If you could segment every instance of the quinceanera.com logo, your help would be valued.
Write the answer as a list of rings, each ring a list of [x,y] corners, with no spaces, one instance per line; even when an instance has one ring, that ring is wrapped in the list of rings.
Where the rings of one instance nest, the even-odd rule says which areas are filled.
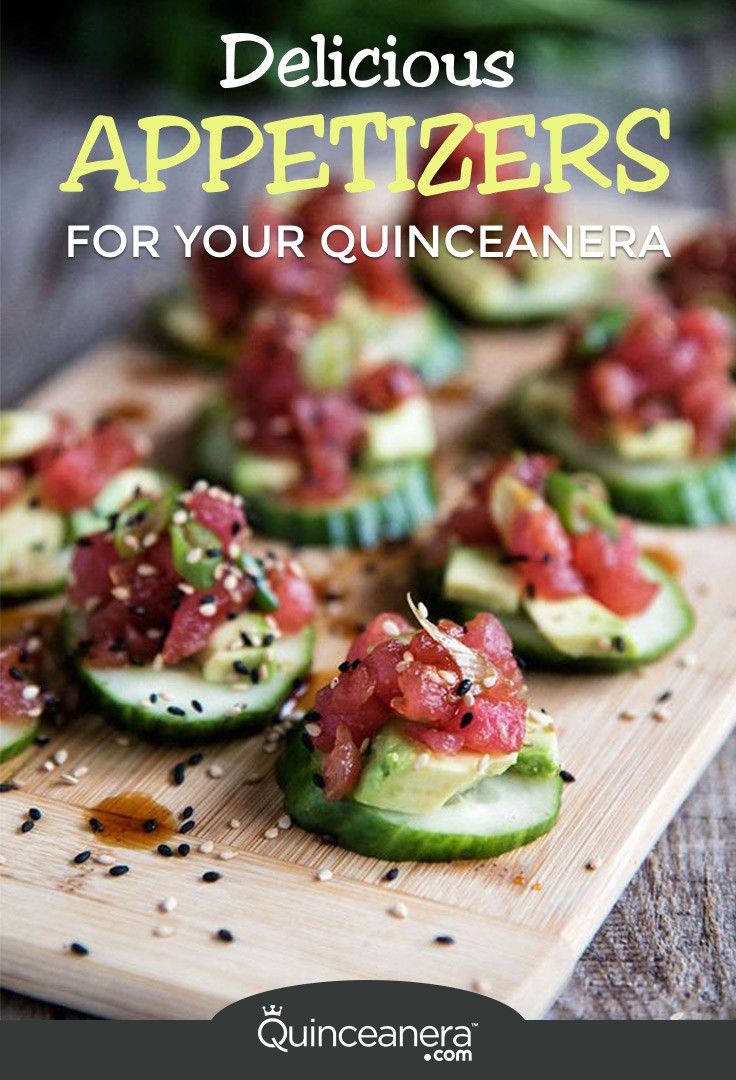
[[[258,1028],[258,1038],[263,1046],[286,1053],[291,1049],[380,1048],[386,1049],[412,1047],[422,1052],[425,1061],[472,1061],[472,1028],[477,1028],[477,1021],[467,1025],[418,1026],[412,1025],[344,1025],[339,1028],[329,1024],[318,1024],[312,1017],[306,1024],[288,1025],[281,1016],[284,1006],[263,1006],[264,1017]]]

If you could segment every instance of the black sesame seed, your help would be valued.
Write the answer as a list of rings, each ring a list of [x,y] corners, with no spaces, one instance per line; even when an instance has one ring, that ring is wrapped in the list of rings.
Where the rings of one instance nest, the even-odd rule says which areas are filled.
[[[194,810],[192,806],[188,805],[181,811],[180,816],[181,820],[186,820],[193,816]]]
[[[442,934],[435,936],[434,941],[436,944],[443,945],[450,945],[454,944],[454,939],[451,935],[445,934]]]
[[[36,807],[30,807],[28,811],[28,816],[34,821],[38,821],[43,817],[41,810]]]
[[[235,519],[231,524],[230,529],[230,533],[232,537],[236,536],[240,530],[241,530],[242,526],[240,522]]]
[[[26,677],[25,673],[15,666],[11,666],[9,669],[9,673],[12,678],[17,681],[24,681]]]
[[[73,862],[76,864],[83,864],[90,858],[92,854],[90,850],[85,850],[80,852],[74,857]]]
[[[207,557],[212,558],[219,558],[222,554],[221,548],[217,547],[211,547],[204,550]]]
[[[617,635],[611,638],[611,644],[614,650],[620,653],[626,652],[626,643],[623,637]]]
[[[236,672],[241,675],[246,676],[250,676],[250,671],[242,659],[237,659],[233,661],[233,667]]]
[[[174,766],[172,774],[173,782],[177,785],[181,785],[185,779],[185,764],[181,762]]]
[[[325,786],[325,782],[323,777],[321,774],[315,773],[312,778],[314,783],[318,788],[323,789]]]
[[[321,719],[321,715],[318,711],[314,710],[310,710],[306,712],[303,718],[304,723],[312,722],[316,722]]]
[[[669,700],[673,695],[673,690],[665,690],[658,695],[655,699],[656,703],[663,703]]]
[[[194,752],[189,758],[187,763],[191,766],[195,766],[201,763],[204,758],[204,754],[201,752]],[[194,705],[194,701],[192,704]]]
[[[360,666],[361,662],[361,658],[357,658],[352,661],[351,665],[350,665],[352,670],[355,670]]]
[[[180,857],[186,857],[190,853],[191,849],[190,845],[187,843],[182,843],[178,845],[177,851]]]
[[[328,833],[323,833],[319,835],[319,839],[321,843],[327,846],[337,846],[337,838],[334,834]]]
[[[464,728],[468,726],[472,722],[473,718],[473,713],[469,711],[463,714],[460,721],[460,728]]]
[[[95,817],[91,817],[89,820],[89,824],[92,831],[96,833],[100,833],[104,831],[104,825],[99,819]]]
[[[143,828],[144,832],[148,833],[152,832],[156,830],[158,826],[157,820],[151,818],[147,819],[143,822]]]
[[[209,883],[215,882],[219,880],[222,876],[220,872],[214,871],[207,871],[202,874],[202,880]]]
[[[128,865],[122,864],[118,864],[111,867],[108,872],[110,876],[116,877],[121,876],[128,873],[130,868]]]
[[[468,678],[463,678],[458,684],[455,689],[455,694],[458,696],[462,696],[470,691],[472,687],[472,680]]]
[[[206,594],[200,598],[200,606],[210,604],[216,602],[216,597],[212,594]]]
[[[48,735],[38,735],[34,740],[36,745],[41,746],[45,746],[51,741],[51,737]]]
[[[182,834],[186,834],[190,832],[194,828],[196,823],[193,819],[189,819],[183,823],[179,831]]]
[[[200,701],[196,699],[192,699],[190,703],[192,708],[197,712],[201,714],[203,711],[203,707]]]
[[[85,956],[89,955],[89,950],[86,946],[79,942],[73,942],[70,946],[70,951],[74,954],[78,956]]]
[[[12,782],[4,782],[0,784],[0,793],[6,793],[12,791],[16,789],[16,784]]]
[[[345,660],[338,665],[338,670],[343,673],[348,672],[351,668],[351,661]]]
[[[152,704],[156,704],[158,700],[158,697],[157,693],[153,692],[149,695],[149,700]]]
[[[561,769],[559,773],[560,778],[562,779],[564,783],[570,783],[575,782],[575,776],[566,769]]]
[[[158,845],[156,850],[160,855],[165,857],[169,857],[173,855],[173,850],[168,844],[162,843]]]
[[[387,871],[384,875],[384,880],[389,881],[394,881],[399,875],[399,870],[396,866]]]
[[[242,644],[246,647],[252,647],[252,640],[248,634],[244,631],[240,631],[240,636]]]
[[[250,674],[251,679],[254,685],[260,684],[260,671],[258,668],[254,668]]]
[[[34,828],[35,822],[29,819],[24,821],[20,828],[21,833],[26,833],[30,831]]]
[[[275,639],[275,635],[270,632],[263,636],[262,643],[264,647],[268,647],[274,643]]]
[[[217,931],[216,937],[223,942],[229,943],[234,941],[234,936],[231,931],[225,928],[222,928]]]
[[[92,545],[92,539],[88,536],[80,536],[76,541],[76,546],[83,547],[88,547]]]
[[[167,712],[172,715],[177,716],[184,716],[187,714],[183,708],[176,706],[172,705],[167,707]]]

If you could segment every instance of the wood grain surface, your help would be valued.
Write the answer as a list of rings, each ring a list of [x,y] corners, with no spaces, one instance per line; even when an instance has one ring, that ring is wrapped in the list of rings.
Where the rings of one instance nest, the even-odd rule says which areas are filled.
[[[558,721],[565,765],[578,779],[567,787],[560,824],[547,838],[493,862],[448,865],[406,864],[393,884],[382,881],[387,865],[326,846],[294,827],[265,838],[283,810],[262,736],[206,748],[204,763],[190,770],[182,788],[171,783],[171,768],[184,754],[122,738],[97,717],[78,717],[44,746],[2,769],[23,786],[0,801],[5,907],[3,922],[3,982],[16,990],[107,1016],[206,1016],[237,996],[289,983],[338,977],[397,977],[481,988],[533,1017],[545,1014],[595,930],[732,725],[736,695],[736,551],[733,528],[693,532],[647,528],[639,531],[646,542],[667,544],[685,562],[685,582],[699,612],[696,634],[679,652],[638,674],[576,677],[530,675],[530,692]],[[64,372],[33,400],[44,407],[64,406],[88,418],[103,412],[137,411],[167,463],[182,462],[180,436],[194,405],[210,392],[212,379],[126,346],[113,344]],[[503,445],[504,431],[495,408],[513,377],[553,355],[559,331],[549,329],[472,335],[473,366],[453,387],[435,397],[442,449],[438,465],[442,489],[451,500],[481,450]],[[401,605],[416,553],[408,544],[364,554],[303,551],[304,562],[324,595],[326,584],[339,597],[323,604],[316,672],[329,672],[358,624],[383,607]],[[114,836],[92,836],[85,822],[103,798],[141,790],[176,815],[187,802],[195,806],[197,826],[187,839],[194,846],[211,839],[214,852],[167,860],[145,848],[131,851],[111,844],[115,858],[131,866],[131,873],[115,880],[93,859],[79,868],[70,861],[84,846],[103,852]],[[711,1011],[730,1009],[728,952],[719,935],[718,899],[710,894],[702,921],[722,978],[710,977]],[[665,883],[635,927],[640,949],[667,950],[668,895],[678,895]],[[51,751],[65,748],[70,766],[85,764],[90,772],[73,787],[41,768]],[[636,986],[623,981],[624,1011],[646,1016],[654,1003],[635,1005]],[[18,832],[24,811],[32,801],[45,815],[31,834]],[[673,692],[665,723],[652,718],[656,697],[665,689]],[[233,930],[237,941],[227,946],[212,937],[221,925]],[[92,950],[84,959],[68,954],[70,941],[81,940]],[[407,920],[394,919],[388,909],[399,898],[410,909]],[[177,911],[161,915],[156,906],[169,894],[178,899]],[[222,870],[223,879],[209,886],[199,880],[205,868]],[[432,943],[436,933],[452,933],[456,944],[444,950]],[[154,936],[160,925],[172,926],[175,937]],[[315,880],[320,868],[332,870],[332,881]],[[617,718],[624,707],[636,714],[634,722]],[[218,780],[207,774],[212,763],[224,769]],[[686,652],[697,658],[693,667],[681,665]],[[237,853],[231,861],[219,858],[223,849]]]

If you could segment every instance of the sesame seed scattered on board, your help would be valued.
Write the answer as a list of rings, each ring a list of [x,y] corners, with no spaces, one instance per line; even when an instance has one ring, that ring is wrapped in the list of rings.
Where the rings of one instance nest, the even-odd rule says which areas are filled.
[[[265,839],[274,839],[278,836],[279,832],[278,828],[274,827],[270,827],[264,831],[263,835]]]
[[[223,767],[217,764],[208,765],[207,774],[210,778],[217,779],[221,778],[224,774],[224,770]]]
[[[154,936],[164,938],[172,936],[174,932],[174,928],[172,926],[164,925],[158,925],[154,927],[152,932]]]
[[[173,896],[167,896],[158,905],[160,911],[166,913],[174,911],[178,903],[177,899]]]
[[[241,826],[241,821],[236,818],[232,818],[229,822],[229,827],[232,829],[239,829]]]
[[[198,851],[204,854],[208,854],[212,852],[214,848],[214,844],[211,840],[207,840],[198,845]]]
[[[64,748],[56,750],[52,756],[53,763],[59,766],[63,765],[66,761],[68,757],[68,751]]]
[[[316,873],[316,878],[318,881],[325,882],[333,879],[333,875],[332,871],[328,868],[322,868]]]
[[[277,827],[281,830],[286,830],[290,828],[292,824],[291,818],[288,814],[284,814],[277,820]]]
[[[402,920],[406,919],[408,916],[408,910],[406,904],[401,901],[398,901],[387,909],[389,914],[395,918]]]

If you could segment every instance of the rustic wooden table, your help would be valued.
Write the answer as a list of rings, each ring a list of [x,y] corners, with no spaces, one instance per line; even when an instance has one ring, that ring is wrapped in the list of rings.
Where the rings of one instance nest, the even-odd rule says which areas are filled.
[[[209,197],[207,204],[186,171],[173,182],[169,198],[144,199],[139,195],[116,195],[93,183],[82,196],[67,200],[57,191],[91,116],[101,109],[122,118],[124,143],[135,133],[136,117],[156,111],[157,94],[107,88],[101,98],[99,88],[14,57],[6,67],[3,121],[3,308],[4,400],[12,401],[103,335],[136,325],[141,316],[141,298],[178,275],[179,262],[164,255],[157,263],[141,264],[129,259],[118,259],[100,274],[98,260],[67,260],[65,249],[67,223],[157,224],[163,232],[172,222],[227,221],[246,193]],[[736,839],[736,738],[732,738],[697,785],[581,959],[568,986],[549,1014],[550,1019],[716,1019],[736,1016],[735,855]],[[703,155],[688,138],[688,125],[700,105],[691,86],[717,91],[729,73],[729,43],[708,44],[695,54],[668,47],[622,61],[635,67],[618,72],[618,85],[635,86],[632,103],[672,104],[678,118],[671,145],[669,197],[733,211],[736,182],[733,154]],[[579,108],[582,92],[587,109],[600,116],[621,114],[604,90],[574,87],[544,93],[545,112],[564,111],[568,102]],[[0,1002],[5,1019],[85,1019],[81,1014],[4,991]],[[539,87],[521,78],[512,108],[538,100]],[[262,174],[255,168],[246,187],[262,188]],[[181,104],[182,113],[205,114],[200,105]],[[417,112],[428,112],[426,97]]]

